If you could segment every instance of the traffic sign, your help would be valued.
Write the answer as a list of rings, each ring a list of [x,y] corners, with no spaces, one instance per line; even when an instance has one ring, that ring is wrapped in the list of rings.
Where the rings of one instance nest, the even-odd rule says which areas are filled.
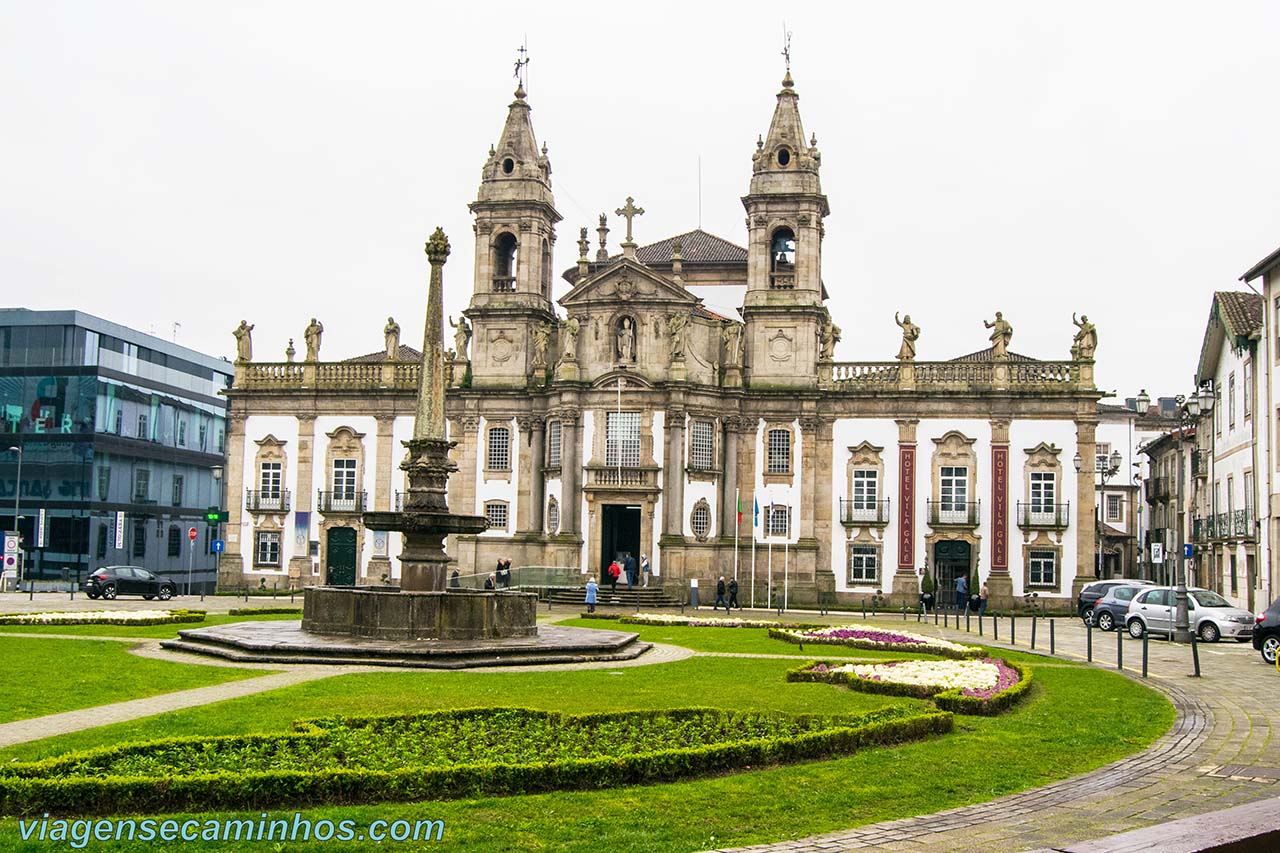
[[[211,541],[211,551],[215,553],[222,553],[225,549],[225,541],[220,539],[216,539]]]
[[[196,540],[198,533],[196,527],[191,527],[188,531],[188,537],[191,542],[193,542]]]
[[[1184,558],[1191,559],[1194,555],[1194,548],[1192,543],[1184,543],[1184,552],[1183,554]]]
[[[1153,564],[1163,564],[1164,560],[1163,543],[1156,542],[1151,544],[1151,560]]]

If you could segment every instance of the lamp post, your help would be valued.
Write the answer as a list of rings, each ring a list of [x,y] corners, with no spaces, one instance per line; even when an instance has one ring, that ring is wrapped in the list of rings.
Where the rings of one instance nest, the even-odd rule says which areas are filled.
[[[1212,411],[1215,402],[1212,382],[1206,382],[1200,386],[1197,392],[1187,397],[1180,395],[1176,398],[1179,415],[1179,452],[1181,456],[1181,445],[1186,441],[1186,429],[1196,426],[1201,413],[1207,414]],[[1188,643],[1191,638],[1187,597],[1186,574],[1186,558],[1178,553],[1177,558],[1173,642]],[[1194,513],[1198,497],[1199,481],[1192,470],[1193,491],[1192,513]],[[1180,461],[1179,468],[1180,487],[1185,468]],[[1179,492],[1179,503],[1182,503],[1182,488]]]
[[[17,454],[17,467],[15,483],[13,533],[19,538],[18,573],[16,580],[20,588],[22,577],[21,542],[19,528],[19,507],[21,484],[21,473],[23,458],[23,451],[21,447],[12,446],[7,449],[13,453]]]
[[[1123,462],[1123,458],[1118,450],[1113,450],[1110,456],[1104,459],[1100,465],[1095,461],[1095,472],[1100,475],[1101,482],[1099,486],[1095,528],[1096,562],[1095,576],[1101,578],[1103,569],[1102,548],[1103,503],[1105,495],[1105,488],[1108,481],[1117,475]],[[1084,469],[1084,461],[1078,451],[1073,458],[1073,464],[1078,474]]]

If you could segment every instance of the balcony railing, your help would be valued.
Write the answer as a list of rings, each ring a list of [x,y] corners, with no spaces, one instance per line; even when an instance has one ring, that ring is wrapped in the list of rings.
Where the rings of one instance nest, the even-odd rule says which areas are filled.
[[[1017,522],[1019,527],[1027,529],[1054,529],[1059,530],[1067,528],[1070,523],[1070,503],[1043,503],[1033,502],[1029,503],[1017,502]]]
[[[493,276],[493,292],[508,293],[515,291],[515,276]]]
[[[874,501],[862,501],[841,499],[839,503],[841,524],[848,526],[886,526],[889,522],[889,499]]]
[[[794,273],[775,272],[770,274],[770,285],[771,289],[794,289],[795,285],[795,277]]]
[[[623,467],[609,466],[611,467],[593,467],[588,469],[588,487],[629,488],[656,488],[657,482],[657,468]]]
[[[366,504],[366,491],[318,491],[317,496],[317,502],[318,510],[323,513],[351,513],[364,512]]]
[[[927,504],[929,525],[935,527],[945,526],[972,527],[978,526],[980,514],[980,502],[935,501],[929,500]]]
[[[1170,497],[1170,482],[1171,478],[1164,476],[1148,478],[1144,484],[1146,499],[1151,500],[1163,499]]]
[[[1192,471],[1194,476],[1200,478],[1208,477],[1210,472],[1210,454],[1198,449],[1192,451],[1191,460]]]
[[[1247,508],[1242,510],[1238,510],[1195,519],[1193,525],[1193,534],[1196,542],[1234,539],[1251,541],[1256,537],[1255,522],[1252,509]]]
[[[1213,518],[1211,517],[1200,517],[1193,519],[1193,524],[1192,537],[1194,542],[1199,543],[1203,543],[1208,542],[1214,529]]]
[[[1256,527],[1252,509],[1235,510],[1232,516],[1232,523],[1233,535],[1237,538],[1248,540],[1254,539]]]
[[[258,490],[246,490],[246,507],[249,512],[257,513],[262,512],[289,512],[291,492],[287,489],[266,491]]]

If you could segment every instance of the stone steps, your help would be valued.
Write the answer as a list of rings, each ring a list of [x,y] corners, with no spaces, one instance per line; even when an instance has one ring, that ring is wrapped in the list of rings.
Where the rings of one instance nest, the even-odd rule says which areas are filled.
[[[607,588],[601,588],[597,596],[597,606],[617,606],[637,609],[678,608],[682,602],[664,593],[661,588],[635,588],[628,590],[620,587],[615,595]],[[552,604],[584,606],[585,591],[581,589],[556,589],[548,592],[547,600]]]

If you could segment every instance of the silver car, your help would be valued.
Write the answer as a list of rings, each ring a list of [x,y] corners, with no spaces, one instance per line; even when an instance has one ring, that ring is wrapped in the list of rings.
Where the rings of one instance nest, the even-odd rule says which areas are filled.
[[[1243,642],[1251,639],[1255,621],[1252,612],[1236,607],[1216,592],[1200,588],[1189,588],[1187,600],[1189,626],[1203,642],[1215,642],[1224,637]],[[1141,591],[1130,603],[1125,622],[1129,635],[1138,640],[1147,632],[1167,636],[1173,635],[1176,610],[1176,590],[1172,587],[1154,587]]]

